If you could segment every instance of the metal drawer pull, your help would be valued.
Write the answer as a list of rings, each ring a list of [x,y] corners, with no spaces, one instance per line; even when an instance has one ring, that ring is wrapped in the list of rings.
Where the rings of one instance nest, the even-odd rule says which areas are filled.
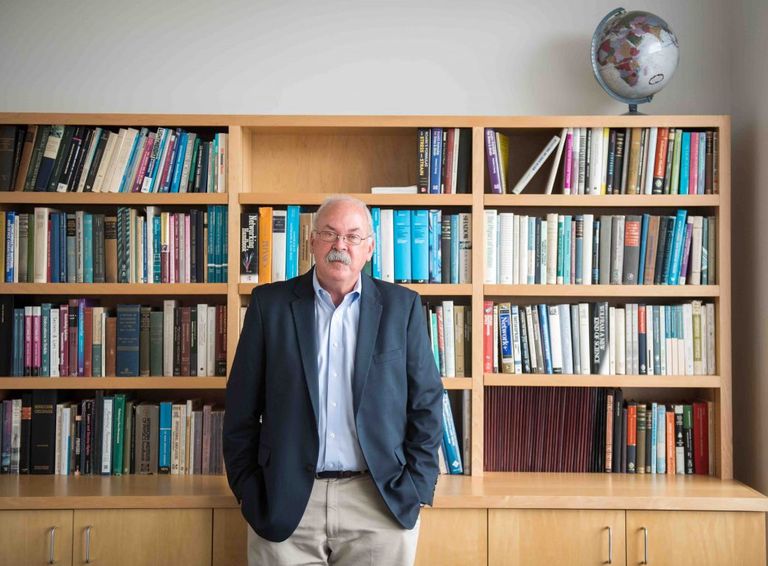
[[[648,561],[648,530],[645,526],[640,528],[643,530],[644,538],[644,558],[641,564],[646,566],[649,562]]]
[[[49,559],[48,564],[55,564],[55,536],[56,526],[49,528]]]
[[[86,540],[85,542],[86,546],[85,551],[85,563],[90,565],[91,561],[90,553],[91,535],[92,526],[87,526],[85,530],[85,536]]]
[[[607,526],[608,534],[608,557],[607,564],[612,564],[612,530],[611,526]]]

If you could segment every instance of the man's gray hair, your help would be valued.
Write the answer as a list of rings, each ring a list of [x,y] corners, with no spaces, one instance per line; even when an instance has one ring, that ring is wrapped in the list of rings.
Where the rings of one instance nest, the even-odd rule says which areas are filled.
[[[372,235],[375,236],[373,229],[373,223],[370,211],[366,204],[360,199],[347,195],[335,195],[325,198],[313,218],[312,229],[316,231],[318,228],[318,220],[324,211],[328,208],[340,203],[350,203],[356,206],[362,211],[363,211],[368,225],[368,235]]]

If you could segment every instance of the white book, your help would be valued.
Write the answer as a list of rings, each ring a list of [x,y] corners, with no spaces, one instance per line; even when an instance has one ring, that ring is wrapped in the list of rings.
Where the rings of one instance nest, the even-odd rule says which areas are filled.
[[[207,365],[206,376],[215,376],[215,346],[216,328],[215,321],[216,317],[215,306],[209,304],[208,309],[207,324],[208,322],[207,330],[208,334],[207,339],[207,346],[206,361]]]
[[[123,192],[131,192],[135,179],[138,174],[138,170],[146,144],[150,141],[147,134],[148,130],[147,128],[142,128],[138,135],[134,144],[135,146],[130,156],[124,173],[125,177],[124,183],[121,181]]]
[[[559,218],[557,213],[547,213],[547,258],[546,283],[553,285],[557,283],[558,242],[558,234]]]
[[[100,127],[96,127],[93,132],[89,145],[86,151],[86,156],[83,165],[83,169],[78,184],[74,189],[77,192],[83,192],[88,175],[91,168],[98,144],[102,135],[103,129]]]
[[[445,363],[445,377],[456,377],[455,362],[455,329],[454,304],[452,300],[442,300],[443,314],[444,355]]]
[[[177,403],[173,403],[171,409],[171,444],[170,467],[170,475],[179,475],[180,471],[181,432],[182,410],[182,405]]]
[[[498,215],[496,210],[487,208],[484,212],[485,218],[485,260],[484,284],[495,284],[498,282],[497,275],[497,265],[496,261],[497,257],[498,233]],[[502,253],[507,253],[507,250],[502,250]],[[382,212],[382,221],[383,219],[383,210]]]
[[[581,358],[581,342],[580,329],[579,310],[577,304],[568,305],[570,310],[571,334],[573,365],[573,374],[578,375],[582,373]]]
[[[393,209],[381,209],[380,223],[381,237],[379,244],[380,244],[382,281],[394,283],[394,236]]]
[[[111,164],[114,158],[116,147],[120,136],[116,133],[110,131],[103,134],[108,136],[104,151],[95,177],[92,192],[103,192],[102,188]]]
[[[514,213],[499,213],[497,221],[499,226],[499,255],[498,260],[499,270],[499,284],[513,284],[513,265],[514,257],[515,235],[513,231],[514,217]]]
[[[655,159],[658,131],[658,127],[651,127],[649,130],[649,134],[647,137],[647,150],[645,154],[646,158],[645,164],[645,170],[643,178],[643,192],[648,195],[652,194],[653,178],[655,167]]]
[[[616,348],[615,352],[616,358],[616,366],[615,370],[617,375],[623,375],[627,374],[627,354],[628,350],[627,337],[629,334],[627,331],[627,325],[626,308],[616,308],[615,317],[617,335],[615,340]]]
[[[552,194],[553,189],[563,152],[567,135],[567,128],[562,128],[559,139],[555,156],[547,183],[545,193],[548,194]]]
[[[468,284],[472,282],[472,215],[469,213],[459,213],[459,284]]]
[[[572,130],[572,154],[570,188],[570,194],[578,194],[579,175],[581,143],[580,128],[574,127]]]
[[[591,134],[591,159],[589,173],[590,184],[588,194],[596,195],[600,194],[600,178],[602,151],[602,135],[603,129],[598,127],[593,127]]]
[[[666,305],[659,305],[659,329],[660,341],[659,339],[660,350],[659,354],[660,360],[661,375],[670,375],[669,367],[667,361],[667,353],[666,328]]]
[[[102,438],[102,452],[101,473],[108,475],[112,472],[111,464],[112,458],[112,432],[113,410],[113,398],[108,397],[104,397],[103,402]]]
[[[12,406],[11,429],[11,451],[10,474],[19,474],[20,470],[21,430],[22,399],[12,399]]]
[[[654,344],[654,331],[655,327],[654,324],[653,307],[650,305],[646,305],[645,314],[646,312],[646,348],[647,352],[646,356],[647,364],[647,375],[655,375],[654,360],[655,353]]]
[[[438,451],[439,471],[440,474],[449,474],[444,453],[443,447],[441,442],[438,447]]]
[[[197,312],[197,323],[198,327],[197,338],[197,376],[207,376],[207,341],[208,309],[206,304],[199,304],[196,306]],[[241,330],[242,328],[242,317],[241,318]],[[244,306],[241,310],[246,308]]]
[[[593,253],[592,255],[593,241],[594,219],[594,214],[583,214],[583,239],[582,270],[583,274],[582,279],[582,284],[588,285],[592,285]]]
[[[552,369],[554,374],[563,374],[563,360],[562,343],[560,319],[558,305],[548,305],[549,325],[550,343],[552,363]]]
[[[709,375],[715,375],[717,371],[715,352],[716,352],[715,329],[715,312],[713,303],[706,303],[704,306],[704,310],[706,326],[705,334],[706,338],[706,373]]]
[[[677,321],[679,332],[677,343],[678,343],[678,367],[679,375],[685,375],[687,371],[687,362],[685,332],[685,324],[684,305],[676,305],[677,313]]]
[[[592,336],[590,331],[591,325],[588,303],[578,303],[579,315],[579,336],[581,367],[581,375],[587,375],[591,374],[591,350]]]
[[[174,312],[178,305],[178,300],[163,300],[163,375],[167,377],[173,377],[173,353],[175,345],[174,340]]]
[[[616,326],[617,324],[616,307],[610,306],[609,309],[609,338],[608,342],[609,366],[609,374],[613,375],[617,375],[617,367],[618,349],[617,336],[618,334]]]
[[[536,256],[536,217],[532,216],[528,216],[527,256],[528,260],[527,273],[527,284],[535,284]]]
[[[418,194],[418,189],[417,185],[410,185],[406,186],[377,186],[371,187],[371,194],[397,194],[401,195],[414,194]]]
[[[632,349],[632,375],[639,375],[639,343],[638,310],[638,303],[632,303],[630,311],[631,313]]]
[[[227,189],[227,174],[228,152],[228,133],[217,133],[217,163],[216,174],[217,172],[216,192],[221,193],[225,193]]]
[[[573,359],[573,347],[571,333],[571,323],[570,308],[568,304],[557,305],[559,312],[559,318],[561,335],[562,367],[563,374],[574,374]]]
[[[34,250],[28,250],[28,253],[34,253],[34,270],[33,279],[35,283],[46,283],[48,280],[48,245],[49,241],[48,234],[49,214],[51,210],[47,207],[34,207],[34,232],[37,237],[34,238]]]
[[[126,128],[125,135],[123,142],[120,147],[111,181],[108,187],[110,192],[116,193],[120,191],[123,178],[131,173],[127,170],[129,166],[129,162],[133,151],[134,151],[139,131],[134,128]]]
[[[195,142],[197,137],[196,133],[189,132],[188,134],[184,160],[182,170],[180,181],[179,192],[187,192],[188,183],[189,183],[191,163],[193,156],[192,154],[194,149]]]
[[[112,192],[113,180],[116,174],[115,172],[119,165],[125,142],[127,132],[127,128],[120,128],[116,138],[113,150],[100,189],[101,192]]]
[[[60,344],[59,340],[60,334],[60,313],[59,308],[53,307],[50,311],[50,332],[49,336],[50,352],[50,371],[49,373],[50,377],[60,377]]]
[[[685,454],[684,443],[676,442],[675,445],[675,474],[685,475]],[[675,421],[682,417],[683,413],[683,404],[674,404]],[[675,432],[676,441],[680,439],[680,433]]]
[[[513,256],[512,271],[512,280],[513,284],[520,284],[520,251],[521,247],[519,242],[521,237],[520,230],[520,214],[515,214],[512,219],[513,242],[512,251]]]
[[[542,219],[541,223],[540,236],[541,239],[539,244],[540,250],[540,258],[539,269],[540,277],[539,284],[547,284],[548,249],[548,223],[546,219]]]
[[[684,350],[684,367],[685,375],[694,375],[694,347],[693,324],[693,308],[691,303],[685,303],[682,305],[683,315],[683,328]]]
[[[523,215],[519,217],[519,240],[518,238],[519,277],[518,284],[528,284],[528,254],[529,224],[529,216]]]
[[[703,221],[703,216],[692,216],[693,223],[692,234],[692,248],[690,252],[689,261],[691,265],[691,277],[689,283],[695,285],[701,285],[701,271],[702,249]],[[685,274],[680,272],[680,283],[685,284]]]
[[[243,323],[244,325],[245,316],[247,311],[247,307],[243,306],[241,307],[240,308],[239,329],[239,334],[242,333]]]
[[[704,333],[705,323],[705,310],[703,307],[702,302],[698,300],[694,300],[691,304],[692,310],[692,327],[693,349],[693,371],[694,375],[705,375],[706,361],[705,342],[706,342]]]
[[[519,306],[513,304],[510,309],[512,346],[513,348],[513,361],[514,373],[519,374],[523,374],[522,365],[522,347],[521,340],[520,319]]]
[[[528,169],[519,180],[512,190],[512,194],[519,194],[527,185],[543,165],[555,149],[558,148],[558,159],[559,154],[562,150],[560,144],[562,138],[558,136],[554,136],[542,150]],[[547,194],[551,194],[551,188],[548,183],[548,189]],[[554,183],[554,177],[552,177],[552,183]],[[556,160],[555,167],[558,164]]]

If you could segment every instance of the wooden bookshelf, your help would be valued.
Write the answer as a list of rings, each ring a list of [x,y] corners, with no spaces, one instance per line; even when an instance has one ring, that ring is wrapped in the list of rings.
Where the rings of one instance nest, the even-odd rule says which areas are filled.
[[[534,374],[485,374],[484,381],[484,386],[525,386],[548,387],[615,387],[638,388],[671,388],[694,389],[720,389],[722,380],[718,375],[694,376],[608,375]]]
[[[166,297],[170,297],[182,295],[201,296],[226,295],[228,288],[227,283],[174,283],[170,284],[92,283],[1,283],[0,288],[0,294],[91,296],[95,295],[122,296],[128,295],[143,296],[160,295]]]
[[[676,297],[719,297],[719,289],[718,285],[703,285],[699,286],[689,285],[674,286],[668,285],[534,285],[484,285],[484,294],[488,297],[546,297],[607,298],[611,297],[624,298],[641,297],[650,299]]]

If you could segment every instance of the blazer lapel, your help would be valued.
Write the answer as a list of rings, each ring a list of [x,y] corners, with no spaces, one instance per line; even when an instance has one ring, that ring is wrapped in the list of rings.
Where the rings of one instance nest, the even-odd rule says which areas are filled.
[[[315,331],[314,290],[312,283],[312,269],[307,274],[300,278],[294,288],[294,292],[297,297],[291,304],[292,311],[301,358],[308,390],[316,421],[318,417],[319,393],[319,383],[317,364],[318,358]]]
[[[353,409],[356,417],[359,408],[369,372],[374,349],[379,329],[379,325],[382,309],[379,292],[372,280],[367,275],[362,274],[362,287],[358,333],[354,365],[352,385],[353,391]]]

